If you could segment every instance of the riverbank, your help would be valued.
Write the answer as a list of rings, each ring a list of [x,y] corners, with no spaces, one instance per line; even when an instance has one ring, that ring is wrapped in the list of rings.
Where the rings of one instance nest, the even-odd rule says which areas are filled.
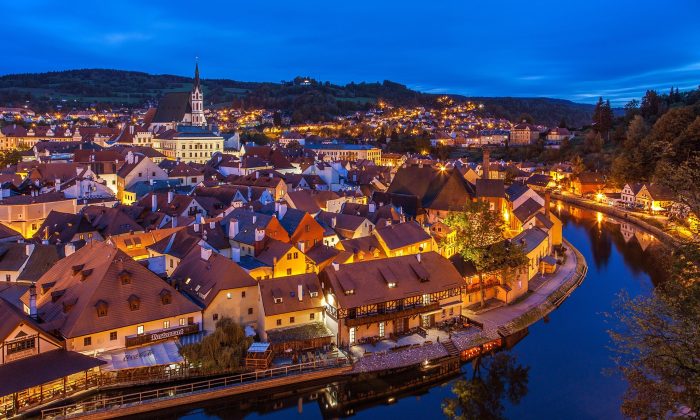
[[[468,314],[470,321],[481,326],[453,333],[442,340],[430,341],[395,351],[384,351],[357,357],[352,364],[344,363],[331,365],[281,368],[148,391],[116,397],[87,401],[42,411],[42,418],[59,418],[74,417],[107,418],[148,412],[202,401],[243,394],[324,379],[330,380],[342,376],[371,372],[388,371],[416,365],[426,366],[432,363],[449,359],[464,361],[483,353],[495,350],[503,346],[506,337],[520,333],[558,307],[586,277],[587,264],[580,252],[565,240],[564,262],[555,273],[542,276],[531,283],[531,289],[525,298],[514,304],[495,308],[485,312]]]
[[[594,202],[590,200],[569,195],[552,193],[552,198],[570,204],[591,210],[598,211],[604,214],[623,220],[630,222],[640,228],[645,230],[654,235],[664,243],[674,248],[679,247],[681,243],[680,239],[649,223],[636,216],[630,212],[610,206]]]

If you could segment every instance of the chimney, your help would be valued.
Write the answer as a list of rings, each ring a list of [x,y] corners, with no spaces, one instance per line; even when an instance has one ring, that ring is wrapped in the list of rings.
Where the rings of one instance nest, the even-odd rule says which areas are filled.
[[[280,220],[284,218],[285,215],[287,210],[287,206],[286,203],[280,203],[279,207],[278,216],[278,217]]]
[[[61,187],[61,182],[60,178],[56,178],[55,181],[55,191],[60,191]]]
[[[75,244],[71,242],[68,242],[64,247],[65,258],[71,255],[76,252]]]
[[[157,196],[155,192],[152,192],[151,201],[151,210],[152,212],[156,212],[158,207],[157,202]]]
[[[370,203],[369,206],[369,213],[372,214],[376,212],[376,204],[374,203]]]
[[[298,286],[297,293],[298,299],[301,303],[302,300],[303,294],[303,287],[300,283]]]
[[[198,224],[202,224],[203,222],[202,214],[201,213],[197,213],[195,216],[195,223]]]
[[[177,227],[177,216],[173,217],[172,216],[171,223],[172,221],[172,226],[173,228]]]
[[[228,227],[228,235],[229,239],[233,239],[238,235],[239,231],[239,221],[236,219],[230,219]]]
[[[385,226],[390,226],[392,225],[392,221],[391,219],[387,219],[385,223]]]
[[[256,224],[257,220],[257,215],[253,215],[252,218],[252,224]]]
[[[340,266],[339,263],[335,262],[332,263],[332,268],[333,266],[334,271],[339,271]]]
[[[172,191],[168,191],[167,199],[167,203],[169,204],[173,201],[174,197],[174,192]]]
[[[421,262],[421,254],[419,251],[416,255],[416,258],[419,263]]]
[[[331,226],[334,230],[336,228],[337,220],[337,216],[336,218],[335,216],[331,218]]]
[[[209,228],[211,229],[215,229],[215,223],[216,225],[215,221],[210,221],[209,224]]]
[[[490,173],[490,150],[487,148],[483,148],[482,174],[482,178],[485,179],[489,179]]]
[[[194,228],[194,232],[199,232],[199,226],[201,226],[197,223],[194,223],[193,228]]]
[[[208,261],[212,254],[212,251],[213,250],[202,247],[200,247],[200,256],[202,260],[207,261]]]
[[[36,302],[37,296],[36,291],[36,287],[33,283],[29,289],[29,316],[33,319],[37,320],[37,309]]]
[[[149,182],[150,185],[153,186],[155,185],[155,179],[150,179]]]
[[[305,242],[303,241],[299,241],[297,245],[298,248],[302,253],[305,252]]]
[[[233,247],[232,246],[231,251],[232,260],[237,263],[240,263],[241,255],[241,249],[238,247]]]
[[[272,179],[273,178],[273,174],[271,171],[269,174],[269,178]]]
[[[545,203],[544,204],[545,210],[545,214],[548,218],[549,217],[550,209],[551,193],[550,190],[547,189],[544,194],[544,199]]]
[[[25,254],[28,256],[26,257],[30,257],[34,250],[35,246],[36,245],[29,243],[31,244],[25,244]],[[42,239],[42,244],[47,245],[48,245],[48,240],[44,239],[43,241]]]
[[[262,251],[264,247],[265,231],[264,229],[258,229],[256,226],[254,234],[254,256],[258,256]]]

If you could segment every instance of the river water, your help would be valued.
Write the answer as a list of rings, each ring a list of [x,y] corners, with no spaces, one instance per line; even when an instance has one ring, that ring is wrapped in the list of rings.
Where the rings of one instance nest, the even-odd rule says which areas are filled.
[[[624,290],[632,296],[649,293],[655,283],[663,280],[663,274],[658,270],[660,256],[666,251],[654,237],[629,225],[595,212],[571,207],[565,204],[557,204],[556,210],[565,223],[564,235],[585,257],[589,266],[587,278],[561,306],[547,317],[529,328],[529,334],[507,352],[518,365],[528,368],[526,393],[516,405],[504,400],[504,417],[518,419],[621,419],[619,407],[626,384],[614,373],[607,331],[610,327],[604,313],[612,311],[617,295]],[[451,396],[454,379],[447,378],[403,392],[385,396],[374,401],[352,403],[352,396],[357,394],[357,386],[371,384],[378,389],[407,382],[421,374],[406,372],[409,377],[368,378],[353,387],[320,385],[278,394],[205,402],[196,407],[183,407],[166,412],[152,413],[147,418],[215,419],[220,418],[254,418],[277,419],[302,418],[330,418],[349,415],[359,418],[442,418],[441,403]],[[332,392],[345,392],[350,402],[334,410]],[[472,364],[463,364],[462,375],[471,376]]]

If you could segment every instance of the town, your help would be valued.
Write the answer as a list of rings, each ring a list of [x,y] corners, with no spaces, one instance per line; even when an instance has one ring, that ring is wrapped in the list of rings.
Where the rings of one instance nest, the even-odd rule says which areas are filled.
[[[78,109],[36,113],[28,107],[1,107],[0,147],[6,166],[0,169],[0,299],[2,350],[0,376],[18,378],[3,385],[0,413],[10,416],[46,409],[46,418],[99,409],[92,405],[59,405],[84,391],[207,378],[226,374],[265,385],[259,378],[298,370],[311,375],[384,371],[424,365],[451,357],[467,360],[499,347],[558,306],[586,278],[587,262],[563,235],[563,223],[556,210],[565,202],[633,221],[670,242],[693,234],[698,217],[668,186],[643,180],[622,183],[578,159],[554,162],[507,159],[504,154],[539,144],[545,153],[566,148],[580,133],[563,125],[552,127],[494,117],[485,105],[439,96],[437,108],[394,106],[383,100],[370,110],[337,117],[334,121],[296,123],[278,110],[207,109],[197,63],[190,90],[166,93],[152,108]],[[612,112],[608,105],[598,104],[597,113]]]

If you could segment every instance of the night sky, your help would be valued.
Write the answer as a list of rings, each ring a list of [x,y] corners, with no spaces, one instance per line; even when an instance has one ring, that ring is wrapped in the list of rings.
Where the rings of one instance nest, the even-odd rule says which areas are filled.
[[[594,102],[600,94],[619,106],[653,88],[666,92],[672,85],[684,90],[700,85],[700,2],[692,0],[646,1],[599,0],[557,1],[331,1],[113,1],[67,2],[22,0],[1,3],[0,33],[4,41],[0,74],[86,68],[110,68],[191,76],[198,55],[203,77],[276,82],[303,75],[338,83],[392,80],[426,92],[446,92],[477,96],[544,96],[564,98],[582,102]]]

